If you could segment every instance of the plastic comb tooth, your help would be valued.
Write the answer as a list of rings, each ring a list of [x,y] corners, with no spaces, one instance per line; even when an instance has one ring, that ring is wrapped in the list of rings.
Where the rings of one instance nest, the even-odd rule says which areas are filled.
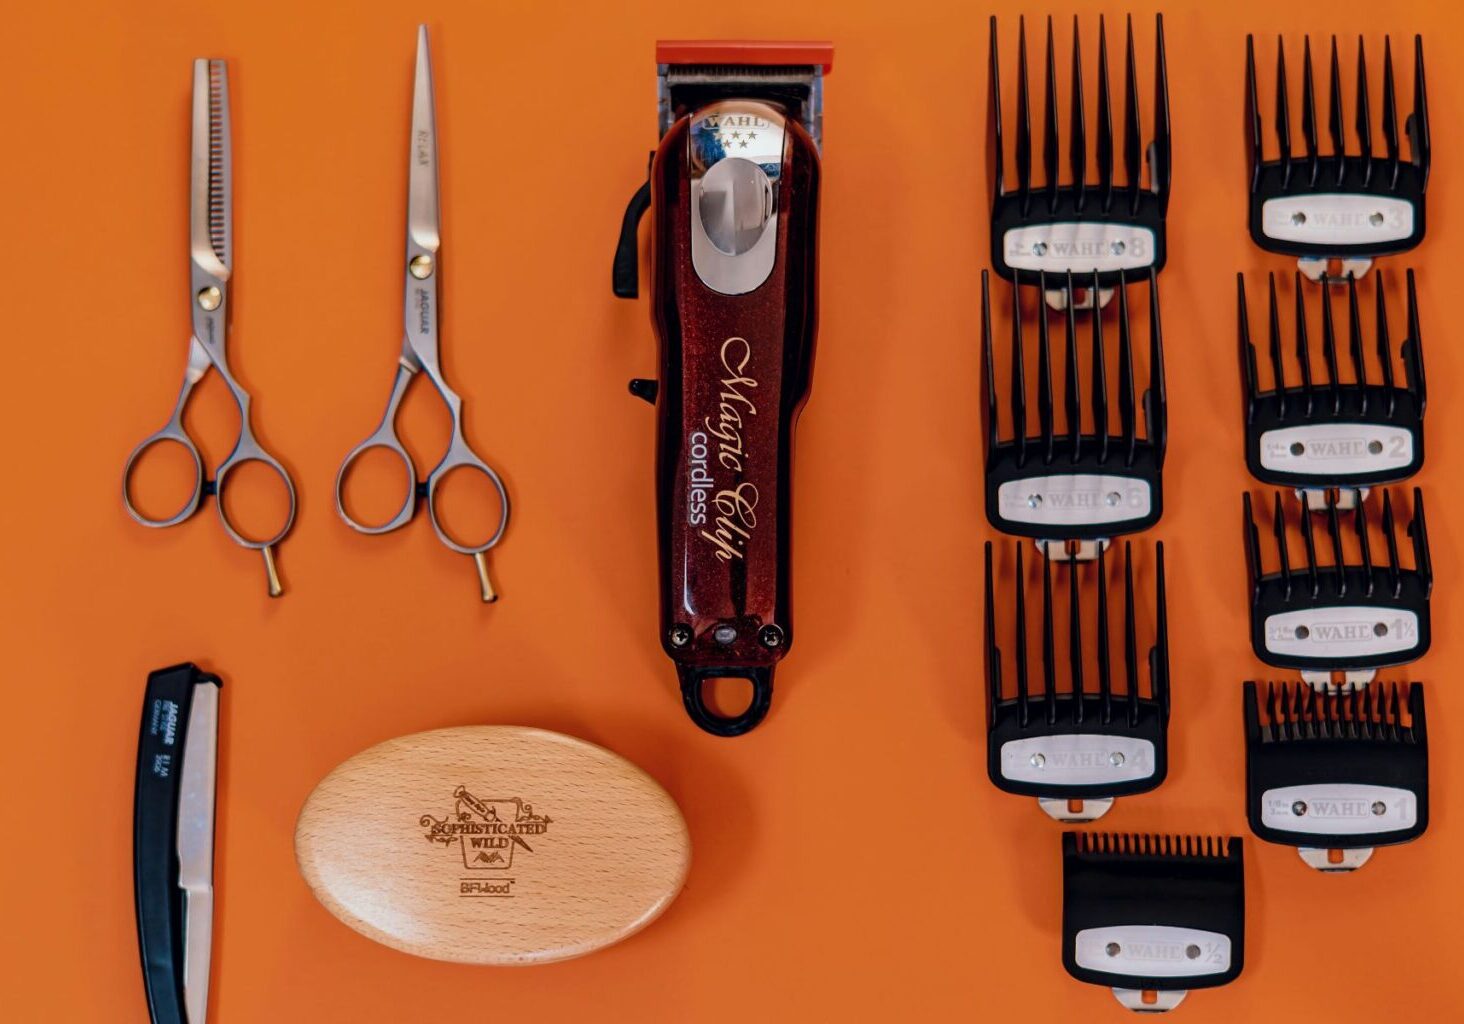
[[[1244,869],[1241,839],[1222,836],[1068,832],[1063,834],[1063,963],[1068,972],[1079,981],[1111,987],[1119,1001],[1131,1009],[1149,1012],[1174,1008],[1191,989],[1221,986],[1240,976],[1244,958]]]
[[[1263,389],[1258,372],[1259,359],[1251,333],[1244,277],[1237,274],[1239,334],[1247,465],[1260,482],[1311,492],[1313,508],[1320,506],[1319,493],[1339,489],[1344,508],[1365,495],[1370,487],[1406,480],[1418,472],[1424,462],[1424,376],[1415,279],[1412,270],[1407,271],[1406,332],[1402,345],[1394,349],[1387,308],[1382,270],[1369,285],[1374,292],[1373,344],[1368,344],[1362,289],[1356,278],[1347,278],[1345,325],[1339,324],[1329,290],[1312,299],[1321,306],[1323,382],[1313,377],[1304,293],[1297,287],[1294,332],[1300,383],[1289,382],[1274,276],[1270,281],[1268,313],[1270,389]],[[1400,359],[1404,371],[1400,382],[1395,365]],[[1346,344],[1338,344],[1344,329]]]
[[[1425,833],[1429,816],[1427,742],[1423,685],[1375,682],[1362,687],[1349,685],[1320,692],[1304,683],[1266,683],[1262,700],[1262,684],[1246,681],[1242,694],[1247,763],[1247,816],[1252,831],[1263,840],[1297,848],[1305,862],[1320,871],[1349,871],[1366,862],[1375,847],[1409,842]]]
[[[1310,37],[1304,39],[1300,93],[1303,154],[1293,152],[1288,76],[1284,40],[1277,39],[1275,157],[1269,159],[1258,88],[1254,37],[1246,39],[1247,132],[1246,139],[1250,172],[1249,227],[1254,241],[1265,250],[1296,256],[1304,273],[1313,279],[1338,281],[1365,273],[1374,258],[1413,249],[1424,236],[1426,221],[1425,195],[1431,158],[1421,36],[1414,36],[1413,108],[1404,125],[1409,141],[1407,160],[1401,155],[1394,62],[1390,40],[1385,39],[1380,114],[1371,107],[1365,42],[1358,36],[1350,138],[1345,84],[1337,37],[1332,36],[1328,55],[1326,127],[1330,151],[1323,151],[1317,112],[1318,95]],[[1380,128],[1384,150],[1379,154],[1374,144],[1374,127]],[[1328,274],[1335,261],[1341,264],[1341,274]]]
[[[1022,544],[1015,544],[1014,647],[1004,659],[997,638],[993,548],[989,542],[985,550],[985,658],[988,718],[988,773],[994,785],[1006,792],[1037,797],[1045,811],[1062,821],[1087,821],[1106,813],[1114,798],[1145,792],[1158,786],[1167,774],[1167,728],[1169,712],[1169,660],[1162,543],[1155,546],[1155,634],[1141,673],[1135,603],[1132,547],[1127,545],[1124,556],[1121,685],[1117,686],[1111,652],[1110,577],[1107,553],[1101,549],[1095,563],[1066,562],[1054,569],[1051,558],[1043,556],[1039,648],[1041,685],[1035,693],[1029,686],[1029,644]],[[1066,590],[1066,657],[1060,657],[1057,639],[1058,603]],[[1010,665],[1015,675],[1015,693],[1004,692],[1004,670]],[[1096,674],[1087,672],[1096,652]],[[1147,676],[1147,690],[1141,689],[1141,676]]]
[[[1386,545],[1387,565],[1374,565],[1369,504],[1358,503],[1343,517],[1331,491],[1323,511],[1312,512],[1298,499],[1292,522],[1301,529],[1306,559],[1305,567],[1292,566],[1287,514],[1278,492],[1271,523],[1275,540],[1274,570],[1267,570],[1250,494],[1243,497],[1244,532],[1251,597],[1252,646],[1257,656],[1269,666],[1299,670],[1314,685],[1329,686],[1333,673],[1345,673],[1351,682],[1366,682],[1378,668],[1407,664],[1426,654],[1431,642],[1430,609],[1432,570],[1421,491],[1412,491],[1412,518],[1407,528],[1413,565],[1403,565],[1391,494],[1383,491],[1381,529]],[[1313,518],[1323,518],[1327,545],[1318,545]]]
[[[1148,276],[1149,347],[1143,396],[1136,395],[1134,342],[1129,292],[1141,285],[1120,283],[1117,311],[1063,309],[1061,423],[1053,369],[1053,329],[1047,309],[1039,303],[1034,314],[1023,313],[1021,284],[1034,281],[1034,275],[1015,272],[1011,290],[1010,409],[1001,408],[994,358],[989,274],[982,275],[982,364],[985,377],[985,462],[987,519],[1000,532],[1032,538],[1056,557],[1091,558],[1098,547],[1114,537],[1147,529],[1162,515],[1162,472],[1167,436],[1167,401],[1164,381],[1162,336],[1155,271]],[[1029,434],[1026,348],[1028,315],[1037,316],[1036,432]],[[1104,316],[1117,320],[1117,372],[1110,384]],[[1110,422],[1111,405],[1118,406],[1117,433]],[[1011,423],[1011,435],[1003,435],[1002,422]]]
[[[998,274],[1011,281],[1018,272],[1049,275],[1043,289],[1052,306],[1103,304],[1121,282],[1162,268],[1165,261],[1165,224],[1170,188],[1170,139],[1168,90],[1162,16],[1155,17],[1155,64],[1151,135],[1147,148],[1142,139],[1138,76],[1132,19],[1126,19],[1120,141],[1115,141],[1106,21],[1100,17],[1097,38],[1094,137],[1094,178],[1090,178],[1087,90],[1079,20],[1072,24],[1071,78],[1066,112],[1061,109],[1054,22],[1048,17],[1042,58],[1043,88],[1041,183],[1033,182],[1032,103],[1025,18],[1018,19],[1013,137],[1015,189],[1007,189],[1005,169],[1007,135],[1002,114],[1001,48],[996,17],[990,22],[989,167],[992,195],[992,260]],[[1115,178],[1115,156],[1122,153],[1123,179]],[[1067,161],[1062,155],[1064,116],[1067,122]]]

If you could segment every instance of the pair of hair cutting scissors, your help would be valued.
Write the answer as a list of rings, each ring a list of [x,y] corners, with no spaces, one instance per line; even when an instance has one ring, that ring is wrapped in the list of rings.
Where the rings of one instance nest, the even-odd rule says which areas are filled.
[[[484,603],[498,599],[488,575],[486,552],[501,540],[509,518],[509,498],[499,475],[470,449],[463,434],[461,397],[446,382],[439,358],[439,275],[440,225],[435,114],[427,30],[421,25],[418,37],[409,159],[407,231],[404,281],[404,337],[394,380],[382,420],[373,432],[346,455],[336,479],[336,509],[347,524],[365,534],[381,534],[396,530],[414,518],[419,501],[425,503],[430,521],[441,542],[451,550],[474,557]],[[424,371],[451,414],[451,436],[447,450],[423,483],[418,482],[413,461],[397,434],[395,422],[402,399],[413,380]],[[348,472],[359,457],[373,449],[386,449],[400,458],[407,472],[408,493],[399,511],[388,521],[375,525],[361,522],[348,511],[344,495]],[[448,532],[438,514],[437,501],[440,486],[449,474],[462,468],[484,473],[498,494],[500,513],[496,528],[480,543],[462,543]]]
[[[227,362],[228,290],[232,268],[232,180],[229,101],[226,62],[199,58],[194,64],[192,130],[190,233],[190,301],[192,332],[185,376],[173,411],[165,426],[139,443],[127,460],[122,487],[125,506],[135,520],[149,527],[169,527],[185,521],[197,511],[205,497],[214,495],[223,527],[236,543],[263,553],[270,597],[283,593],[272,551],[291,529],[297,508],[293,482],[282,464],[259,445],[252,432],[250,396],[235,378]],[[193,389],[211,368],[218,371],[239,409],[239,433],[234,449],[215,470],[213,481],[206,479],[201,452],[184,427],[183,416]],[[275,472],[284,482],[289,502],[287,518],[278,532],[263,541],[248,537],[231,521],[223,492],[233,470],[248,462],[259,462]],[[181,445],[192,458],[195,472],[192,494],[181,509],[169,517],[156,518],[140,510],[133,498],[133,475],[142,454],[165,441]]]

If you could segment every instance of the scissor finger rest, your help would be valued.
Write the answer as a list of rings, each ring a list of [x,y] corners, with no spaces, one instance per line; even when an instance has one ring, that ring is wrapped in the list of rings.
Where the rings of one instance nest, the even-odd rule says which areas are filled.
[[[201,456],[196,446],[184,431],[179,420],[175,418],[157,432],[147,438],[137,446],[129,456],[124,471],[122,492],[125,506],[129,514],[140,524],[151,527],[166,527],[178,524],[195,513],[206,491],[205,474]],[[132,492],[134,471],[144,453],[158,445],[167,442],[175,443],[183,447],[193,461],[195,473],[191,495],[179,511],[168,517],[153,517],[146,514],[135,503]]]
[[[297,498],[293,482],[283,465],[257,445],[246,430],[234,452],[218,469],[214,483],[220,520],[225,530],[236,543],[244,547],[260,551],[265,564],[270,597],[280,596],[283,592],[273,556],[273,548],[291,531],[297,508]],[[240,466],[250,462],[260,463],[274,472],[284,484],[288,500],[288,511],[284,522],[277,532],[266,539],[258,540],[249,537],[238,528],[231,519],[225,498],[225,489],[232,472]]]

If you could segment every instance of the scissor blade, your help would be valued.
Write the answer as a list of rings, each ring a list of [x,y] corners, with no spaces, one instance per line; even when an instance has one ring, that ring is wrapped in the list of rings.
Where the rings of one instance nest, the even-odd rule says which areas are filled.
[[[194,688],[184,751],[178,804],[177,847],[179,866],[178,884],[186,894],[184,997],[189,1022],[202,1024],[206,1017],[211,951],[213,907],[213,868],[219,686],[203,683]]]
[[[437,148],[431,65],[426,25],[419,27],[413,104],[409,170],[408,231],[409,258],[422,252],[435,253],[440,245],[438,191]]]
[[[232,265],[232,180],[229,100],[226,61],[199,58],[194,64],[191,178],[191,253],[195,262],[224,278]]]

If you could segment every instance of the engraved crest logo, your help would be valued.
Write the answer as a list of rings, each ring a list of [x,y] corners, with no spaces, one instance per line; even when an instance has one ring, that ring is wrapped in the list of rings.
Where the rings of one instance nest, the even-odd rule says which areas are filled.
[[[535,812],[533,806],[519,797],[481,799],[459,784],[452,792],[453,806],[445,817],[423,814],[418,822],[428,842],[456,848],[467,876],[459,879],[459,896],[511,897],[515,879],[491,873],[508,872],[513,866],[515,853],[532,856],[535,847],[529,841],[547,833],[553,819]]]

